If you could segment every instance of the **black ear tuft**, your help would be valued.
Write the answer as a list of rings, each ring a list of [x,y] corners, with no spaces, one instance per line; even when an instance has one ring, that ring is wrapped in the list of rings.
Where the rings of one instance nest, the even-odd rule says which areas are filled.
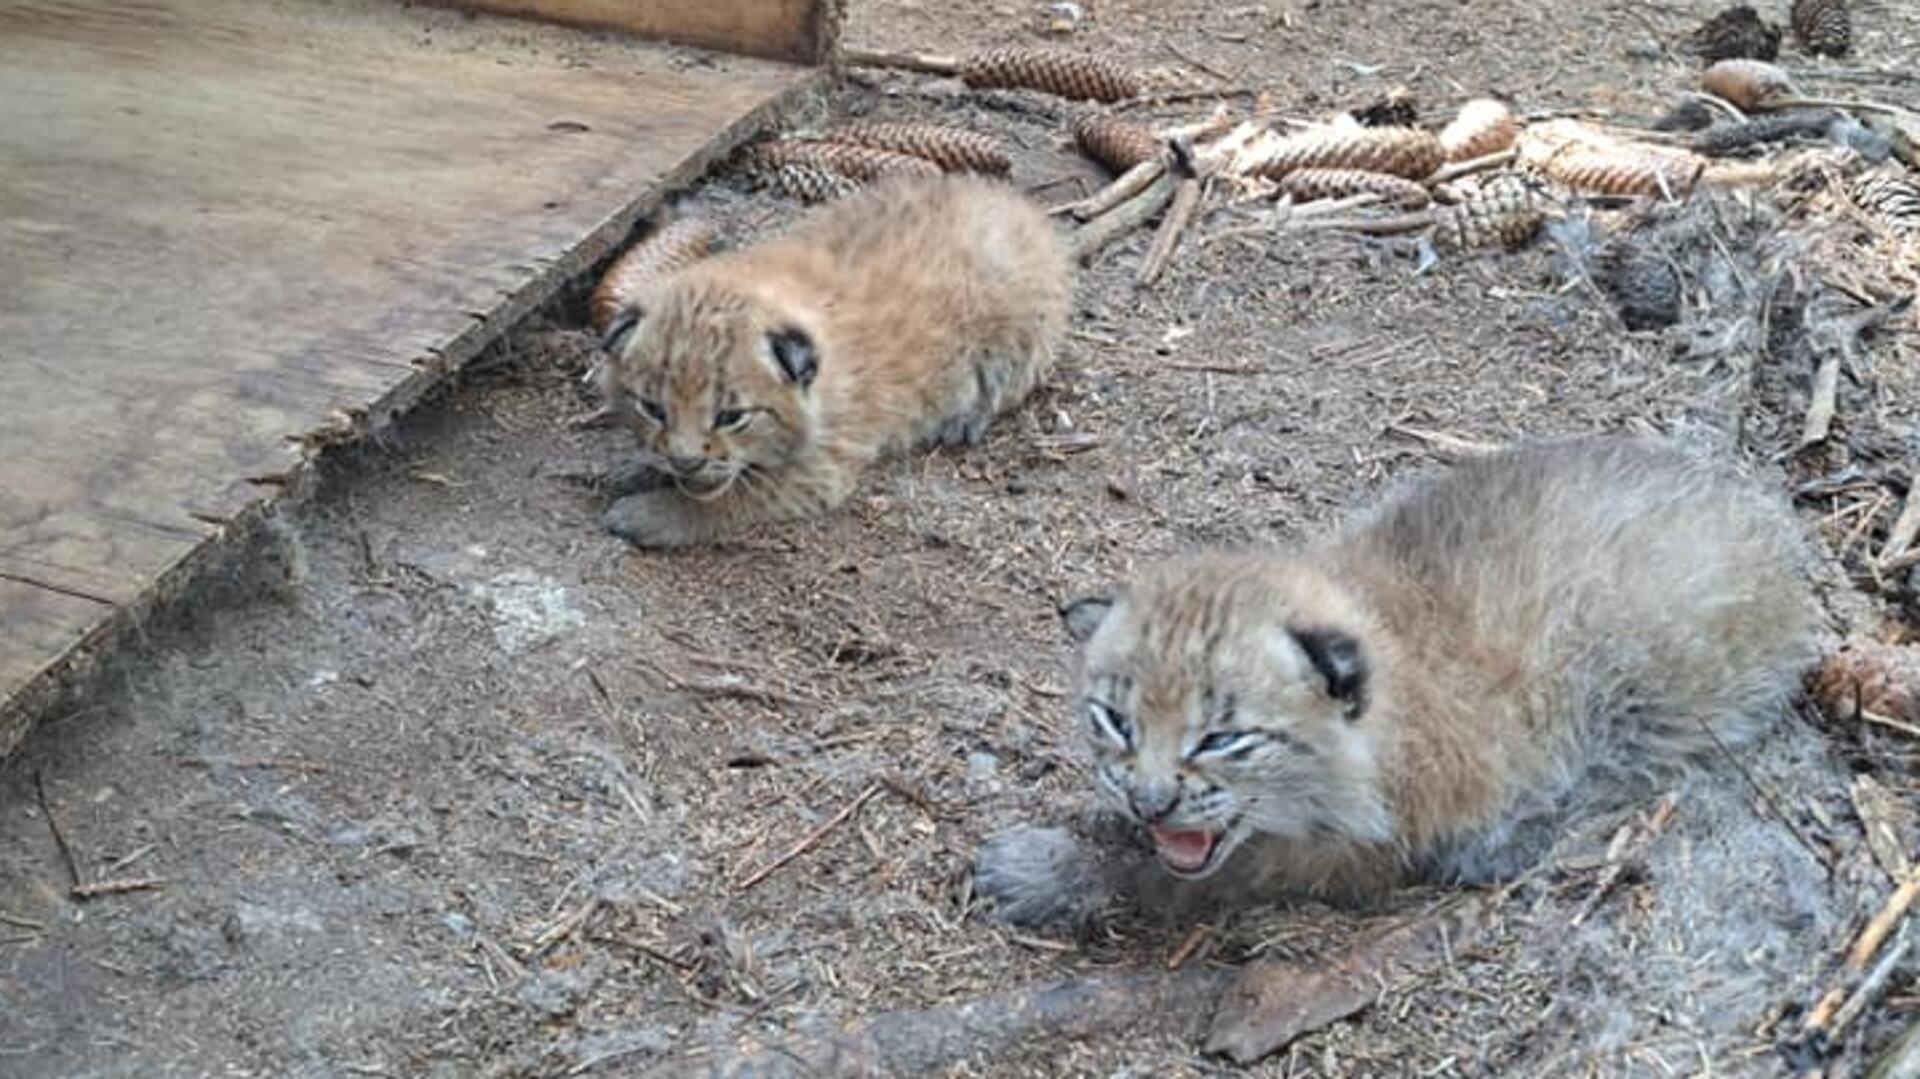
[[[789,328],[768,334],[769,345],[775,359],[790,379],[803,387],[810,385],[818,371],[818,357],[815,343],[803,330]]]
[[[637,307],[628,306],[620,309],[602,337],[601,348],[610,355],[618,356],[622,351],[643,317],[643,312]]]
[[[1329,695],[1343,703],[1346,716],[1350,720],[1359,718],[1367,706],[1368,666],[1359,641],[1343,631],[1329,628],[1292,629],[1293,635],[1314,666],[1326,680]]]
[[[1095,595],[1078,599],[1059,606],[1058,612],[1070,636],[1079,644],[1085,644],[1104,622],[1115,602],[1110,595]]]

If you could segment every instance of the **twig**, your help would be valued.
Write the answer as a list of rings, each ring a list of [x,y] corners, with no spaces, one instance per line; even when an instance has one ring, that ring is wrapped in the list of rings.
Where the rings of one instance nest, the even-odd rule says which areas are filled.
[[[41,772],[36,770],[33,775],[36,800],[59,851],[68,874],[71,887],[76,889],[81,886],[83,880],[78,861],[60,827],[47,798]]]
[[[0,922],[19,928],[40,932],[44,931],[46,927],[43,923],[11,915],[0,911]]]
[[[650,944],[625,936],[604,936],[594,938],[598,941],[608,941],[634,950],[664,965],[684,972],[696,969],[698,964],[678,958]]]
[[[1423,181],[1428,187],[1509,163],[1517,157],[1517,149],[1510,148],[1465,161],[1450,163],[1441,167]]]
[[[1639,861],[1672,820],[1677,806],[1677,799],[1671,794],[1663,797],[1645,817],[1639,821],[1622,826],[1608,846],[1607,864],[1599,881],[1570,921],[1570,926],[1579,927],[1597,910],[1600,904],[1625,875],[1629,867]]]
[[[597,910],[600,904],[599,896],[595,896],[550,928],[536,937],[524,954],[527,959],[537,958],[563,939],[581,928]]]
[[[512,981],[522,980],[526,975],[526,968],[486,933],[475,933],[475,945],[485,956],[501,966]]]
[[[1136,276],[1135,287],[1146,287],[1156,282],[1168,265],[1201,200],[1202,182],[1196,171],[1190,150],[1175,141],[1173,145],[1173,171],[1179,178],[1169,209],[1156,232]]]
[[[1258,88],[1242,86],[1173,91],[1133,97],[1114,104],[1112,108],[1116,111],[1178,103],[1201,99],[1256,96],[1260,92]]]
[[[1895,942],[1868,972],[1854,966],[1851,956],[1842,982],[1831,987],[1816,1004],[1801,1026],[1798,1041],[1803,1047],[1824,1055],[1851,1024],[1881,995],[1893,971],[1905,957],[1911,946],[1908,926],[1903,922]],[[1855,978],[1859,979],[1849,992],[1846,982]]]
[[[886,787],[884,783],[876,782],[869,785],[858,797],[784,853],[765,866],[746,877],[735,888],[736,892],[745,892],[763,881],[784,866],[818,845],[830,832],[852,818],[866,803]]]
[[[1101,446],[1104,441],[1099,434],[1092,432],[1067,432],[1053,435],[1036,435],[1033,440],[1033,448],[1041,455],[1050,459],[1062,459],[1067,455],[1088,452]]]
[[[1500,452],[1504,447],[1498,444],[1489,443],[1440,432],[1429,431],[1396,423],[1388,423],[1385,428],[1385,433],[1403,436],[1423,443],[1443,456],[1456,459],[1478,457]]]
[[[841,58],[848,66],[885,68],[951,76],[959,73],[962,63],[956,58],[941,55],[866,49],[849,47],[841,50]]]
[[[1842,362],[1842,354],[1838,349],[1829,351],[1821,358],[1815,375],[1811,397],[1798,447],[1802,449],[1824,442],[1828,437],[1836,408],[1837,391]]]
[[[1920,727],[1865,708],[1855,708],[1857,718],[1872,724],[1896,731],[1909,737],[1920,739]],[[1909,556],[1920,556],[1920,552],[1914,552]],[[1883,567],[1883,573],[1887,567]]]
[[[1719,736],[1709,721],[1703,717],[1696,717],[1701,728],[1716,748],[1776,819],[1814,859],[1829,877],[1833,873],[1827,858],[1793,822],[1770,793],[1747,768],[1745,764]]]
[[[69,891],[74,899],[85,900],[104,896],[159,889],[167,883],[164,879],[152,877],[101,880],[87,884],[76,885]]]
[[[1183,938],[1166,959],[1166,965],[1169,970],[1176,970],[1185,964],[1214,933],[1214,928],[1205,922],[1195,925]]]
[[[1222,82],[1230,82],[1232,77],[1179,48],[1170,41],[1162,40],[1162,46],[1176,58],[1194,68]]]
[[[180,762],[183,766],[208,768],[221,767],[240,769],[269,769],[318,773],[329,771],[325,763],[294,758],[274,757],[248,757],[226,758],[200,756],[181,758]]]
[[[1817,325],[1810,326],[1813,347],[1821,355],[1812,396],[1798,449],[1802,449],[1826,440],[1834,414],[1838,380],[1843,366],[1853,361],[1861,335],[1883,324],[1888,318],[1905,310],[1911,300],[1903,298],[1836,317],[1821,319]]]
[[[945,1074],[960,1066],[992,1071],[994,1064],[1029,1046],[1102,1041],[1121,1035],[1187,1040],[1203,1030],[1224,988],[1231,984],[1232,972],[1196,965],[1177,972],[1099,975],[1052,983],[1014,987],[989,995],[924,1009],[891,1012],[834,1027],[812,1037],[800,1033],[770,1044],[762,1042],[723,1056],[688,1056],[656,1068],[650,1075],[672,1077],[771,1075],[842,1076]]]
[[[1011,942],[1030,949],[1057,954],[1072,954],[1078,950],[1076,946],[1070,942],[1053,940],[1010,931],[1007,936]]]
[[[905,775],[890,770],[882,774],[880,782],[893,793],[935,819],[941,819],[945,814],[939,805],[922,789],[920,785]]]
[[[1297,228],[1334,228],[1348,230],[1370,235],[1388,235],[1415,231],[1433,225],[1439,218],[1434,210],[1422,210],[1387,216],[1368,218],[1361,217],[1339,218],[1332,217],[1316,218],[1300,222]]]
[[[1048,212],[1053,215],[1071,214],[1078,220],[1085,221],[1100,216],[1138,194],[1167,171],[1164,158],[1156,157],[1138,163],[1096,193],[1082,200],[1053,208]]]
[[[1910,950],[1911,942],[1907,925],[1903,923],[1894,944],[1889,947],[1841,1007],[1837,1010],[1825,1032],[1829,1039],[1838,1038],[1863,1011],[1881,995],[1891,974]]]
[[[710,680],[684,677],[670,672],[658,663],[645,661],[647,666],[657,674],[673,689],[709,698],[729,698],[755,701],[772,706],[798,707],[810,703],[798,697],[751,681],[739,675],[730,675],[725,679]]]
[[[1077,259],[1084,262],[1117,240],[1159,214],[1173,196],[1176,184],[1171,176],[1163,172],[1142,192],[1121,205],[1088,222],[1073,234],[1072,249]]]
[[[1235,364],[1166,360],[1153,365],[1160,369],[1228,375],[1256,375],[1272,373],[1267,367],[1250,364]]]
[[[1788,108],[1838,108],[1852,111],[1873,112],[1896,116],[1905,114],[1907,110],[1893,105],[1869,100],[1802,97],[1785,97],[1770,100],[1764,103],[1764,108],[1770,112]]]
[[[1920,871],[1910,875],[1893,893],[1857,937],[1847,956],[1847,965],[1855,971],[1864,970],[1887,937],[1904,918],[1920,894]]]
[[[1886,540],[1876,560],[1883,568],[1907,552],[1920,535],[1920,474],[1916,474],[1911,481],[1907,495],[1901,511],[1890,529]]]
[[[1866,1073],[1866,1079],[1920,1079],[1920,1020],[1912,1024],[1871,1064]]]
[[[1225,229],[1210,235],[1201,243],[1203,247],[1225,240],[1256,234],[1274,234],[1290,226],[1293,222],[1375,205],[1383,201],[1379,194],[1364,193],[1337,199],[1323,199],[1301,204],[1293,203],[1290,196],[1283,196],[1267,219],[1255,224]]]
[[[108,874],[114,874],[122,872],[140,859],[153,852],[156,848],[156,844],[148,843],[112,862],[104,871]]]

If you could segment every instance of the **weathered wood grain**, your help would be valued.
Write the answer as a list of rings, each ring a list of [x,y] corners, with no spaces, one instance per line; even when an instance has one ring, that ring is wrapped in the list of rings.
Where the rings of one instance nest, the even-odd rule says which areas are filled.
[[[803,68],[742,58],[678,69],[662,47],[488,16],[371,2],[208,0],[0,2],[0,622],[0,710],[116,610],[143,601],[162,577],[300,465],[315,442],[376,427],[621,240],[671,187],[688,182],[816,76]],[[0,720],[0,757],[19,740],[24,720]]]
[[[649,37],[712,49],[801,63],[822,63],[832,46],[839,22],[834,8],[841,0],[432,0],[466,7],[537,17],[571,24],[621,29]]]

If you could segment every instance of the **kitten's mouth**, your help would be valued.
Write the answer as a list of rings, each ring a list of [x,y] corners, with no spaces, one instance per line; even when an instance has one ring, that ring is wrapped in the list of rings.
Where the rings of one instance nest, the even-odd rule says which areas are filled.
[[[698,501],[708,501],[718,497],[728,488],[735,477],[731,472],[719,474],[675,475],[674,482],[678,490],[685,496]]]
[[[1167,869],[1179,876],[1192,877],[1205,876],[1215,868],[1227,845],[1222,842],[1227,829],[1206,828],[1175,828],[1156,825],[1148,828],[1159,858]]]

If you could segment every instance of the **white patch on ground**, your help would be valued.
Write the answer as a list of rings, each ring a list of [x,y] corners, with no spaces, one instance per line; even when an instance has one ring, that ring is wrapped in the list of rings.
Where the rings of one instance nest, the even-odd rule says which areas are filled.
[[[566,590],[559,582],[528,570],[513,570],[496,575],[485,582],[472,586],[473,593],[488,603],[494,620],[494,635],[499,646],[508,653],[523,653],[548,643],[585,625],[585,617],[572,604]]]

